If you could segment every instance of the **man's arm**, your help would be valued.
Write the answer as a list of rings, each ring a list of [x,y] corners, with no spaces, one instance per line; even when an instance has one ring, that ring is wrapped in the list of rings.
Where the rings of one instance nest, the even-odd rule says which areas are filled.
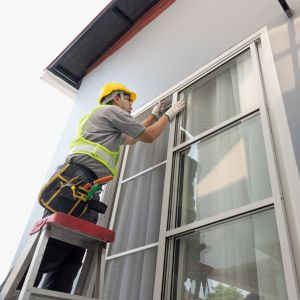
[[[126,137],[122,144],[125,145],[130,145],[134,144],[139,141],[141,141],[147,143],[152,143],[161,133],[169,122],[169,118],[165,115],[163,115],[158,121],[151,125],[145,128],[144,132],[141,134],[136,138],[135,139],[129,136],[126,136]]]
[[[184,109],[185,105],[184,100],[180,100],[165,113],[158,121],[151,125],[145,128],[144,132],[134,139],[134,138],[127,136],[123,142],[124,145],[130,145],[134,144],[138,141],[144,142],[147,143],[152,143],[161,133],[165,128],[169,122],[171,122],[174,117],[181,111]]]
[[[146,128],[147,128],[152,125],[156,121],[156,117],[153,115],[151,114],[142,122],[145,127]],[[125,139],[122,144],[125,145],[131,145],[136,143],[139,139],[137,138],[135,139],[127,135]],[[142,135],[144,133],[143,131]]]
[[[154,115],[151,114],[142,122],[143,124],[146,128],[153,124],[154,122],[155,124],[156,118]]]
[[[157,121],[161,112],[163,108],[163,102],[158,102],[154,107],[151,113],[142,123],[144,126],[146,128],[150,126],[156,122],[154,121]],[[127,145],[131,145],[136,143],[139,139],[137,138],[133,138],[127,135],[125,139],[122,144]]]
[[[165,128],[169,122],[169,119],[167,115],[163,115],[159,120],[152,125],[146,128],[144,132],[141,135],[137,137],[137,140],[143,142],[148,143],[152,143],[161,133]]]
[[[160,115],[165,111],[165,101],[159,101],[153,108],[151,114],[143,121],[143,125],[147,128],[148,127],[154,123],[158,120]]]

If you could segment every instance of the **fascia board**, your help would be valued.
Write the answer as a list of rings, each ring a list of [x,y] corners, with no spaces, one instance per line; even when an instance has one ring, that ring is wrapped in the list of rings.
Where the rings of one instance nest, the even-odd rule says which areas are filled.
[[[43,80],[51,86],[55,88],[67,96],[73,99],[77,98],[78,90],[74,88],[64,81],[57,76],[53,74],[53,73],[46,69],[47,70],[44,70],[40,78],[41,79]]]

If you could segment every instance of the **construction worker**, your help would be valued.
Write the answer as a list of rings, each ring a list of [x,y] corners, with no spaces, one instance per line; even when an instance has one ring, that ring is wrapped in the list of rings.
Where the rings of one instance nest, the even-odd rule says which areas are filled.
[[[163,102],[155,105],[150,115],[141,123],[135,120],[130,114],[133,102],[136,101],[137,95],[120,83],[108,83],[102,87],[98,101],[100,105],[93,109],[90,114],[81,119],[76,136],[71,143],[71,150],[64,164],[60,167],[43,188],[39,196],[40,203],[45,209],[44,217],[58,211],[71,214],[93,223],[97,223],[98,212],[85,205],[76,205],[74,209],[74,204],[81,200],[75,191],[82,185],[108,175],[116,176],[120,145],[130,145],[139,141],[147,143],[153,142],[161,133],[168,124],[179,112],[183,110],[185,105],[183,99],[164,112]],[[85,250],[81,248],[56,240],[50,239],[47,246],[36,281],[35,286],[39,283],[43,273],[47,273],[43,281],[42,288],[69,293],[75,278],[81,266]],[[64,192],[57,190],[65,186]],[[76,184],[76,190],[72,189]]]

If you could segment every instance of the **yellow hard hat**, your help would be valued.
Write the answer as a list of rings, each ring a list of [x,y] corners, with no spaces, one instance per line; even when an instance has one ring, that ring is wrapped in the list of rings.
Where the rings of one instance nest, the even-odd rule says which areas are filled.
[[[103,101],[105,97],[109,96],[112,92],[117,91],[124,92],[129,95],[131,99],[133,102],[135,101],[137,96],[136,93],[135,93],[131,91],[122,84],[114,82],[113,82],[105,84],[102,88],[101,88],[98,100],[98,101],[100,105]]]

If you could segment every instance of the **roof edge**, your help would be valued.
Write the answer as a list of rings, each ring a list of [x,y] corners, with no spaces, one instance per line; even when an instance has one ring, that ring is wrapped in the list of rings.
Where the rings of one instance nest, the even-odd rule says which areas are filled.
[[[77,97],[78,91],[77,89],[73,87],[69,84],[60,78],[55,75],[50,71],[49,70],[45,69],[42,74],[40,78],[51,86],[55,88],[67,96],[72,99],[74,99]]]
[[[56,58],[52,60],[52,61],[46,68],[46,69],[50,69],[75,43],[82,37],[91,26],[104,14],[114,5],[117,0],[112,0],[102,9],[100,13],[98,13],[86,27],[69,43],[60,53]]]

